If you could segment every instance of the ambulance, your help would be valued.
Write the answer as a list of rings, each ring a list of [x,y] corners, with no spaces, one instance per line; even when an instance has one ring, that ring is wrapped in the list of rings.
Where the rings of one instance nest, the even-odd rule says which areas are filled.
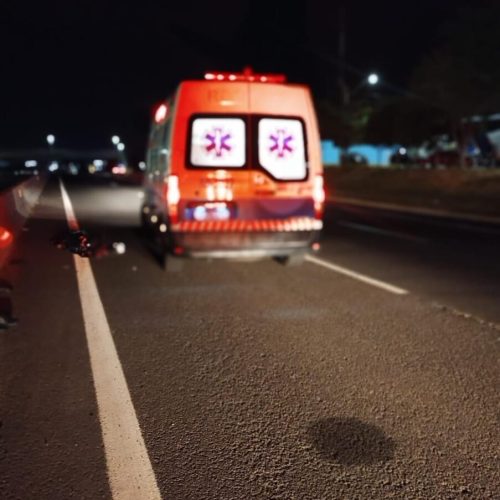
[[[182,81],[172,96],[157,106],[152,122],[147,151],[142,222],[163,239],[165,253],[176,256],[221,258],[249,258],[274,257],[284,263],[295,264],[302,261],[307,252],[318,247],[325,198],[318,126],[310,91],[307,86],[287,83],[283,74],[255,74],[250,68],[241,73],[207,73],[202,80]]]

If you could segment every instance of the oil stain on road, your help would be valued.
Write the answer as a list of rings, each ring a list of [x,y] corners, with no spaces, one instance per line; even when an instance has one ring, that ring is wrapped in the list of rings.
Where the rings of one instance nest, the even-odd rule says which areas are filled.
[[[340,418],[332,417],[315,421],[308,429],[309,437],[322,459],[333,461],[345,466],[364,465],[386,462],[394,458],[395,442],[379,428],[371,424],[364,423],[356,418]]]

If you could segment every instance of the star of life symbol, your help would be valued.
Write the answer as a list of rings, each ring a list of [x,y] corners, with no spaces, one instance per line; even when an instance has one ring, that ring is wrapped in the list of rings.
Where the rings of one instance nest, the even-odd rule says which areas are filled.
[[[286,152],[291,153],[293,152],[293,148],[290,144],[293,140],[293,136],[288,134],[285,129],[278,129],[275,134],[270,134],[269,138],[272,142],[270,148],[270,152],[276,152],[278,157],[281,158],[285,157]]]
[[[208,140],[208,143],[205,147],[208,152],[214,151],[217,157],[221,157],[224,151],[231,151],[232,147],[227,143],[231,138],[231,133],[224,133],[221,128],[214,128],[212,133],[207,133],[204,138]]]

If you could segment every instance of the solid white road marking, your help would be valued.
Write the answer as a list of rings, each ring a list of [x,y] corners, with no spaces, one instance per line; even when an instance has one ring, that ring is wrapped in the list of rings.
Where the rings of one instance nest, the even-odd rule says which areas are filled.
[[[61,179],[60,180],[60,186],[64,208],[68,225],[72,230],[78,230],[79,228],[78,224],[71,202],[67,192]]]
[[[389,203],[343,197],[336,197],[331,196],[326,200],[330,203],[338,203],[347,205],[360,206],[370,208],[375,208],[403,213],[415,214],[416,216],[426,215],[463,221],[496,224],[500,224],[500,217],[479,215],[449,211],[424,207],[419,207]]]
[[[305,259],[309,262],[352,278],[379,288],[391,293],[399,295],[404,295],[410,293],[406,290],[390,284],[370,277],[353,271],[341,266],[329,262],[311,255],[306,255]]]
[[[418,243],[428,243],[427,239],[410,235],[403,233],[383,229],[373,226],[362,224],[347,222],[338,222],[339,226],[364,232],[366,232],[384,236],[391,237],[407,241]]]
[[[113,500],[155,500],[161,497],[140,428],[120,361],[117,352],[89,260],[74,255],[74,259],[87,340],[105,451],[108,476]],[[61,180],[60,187],[68,225],[72,229],[79,229],[70,199]]]

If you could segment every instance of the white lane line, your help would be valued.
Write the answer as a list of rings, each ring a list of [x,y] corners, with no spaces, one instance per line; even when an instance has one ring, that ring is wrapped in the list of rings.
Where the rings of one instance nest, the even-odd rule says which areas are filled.
[[[330,197],[326,200],[330,203],[337,203],[349,205],[360,206],[371,208],[375,208],[403,213],[405,212],[419,216],[423,215],[427,215],[444,218],[453,219],[460,221],[464,221],[494,224],[500,224],[500,217],[480,215],[457,212],[452,212],[445,210],[435,209],[424,207],[420,207],[367,200],[343,197]]]
[[[117,352],[90,264],[88,260],[75,255],[74,259],[87,340],[105,451],[108,476],[113,500],[159,500],[161,497],[140,428],[120,361]],[[60,185],[66,217],[70,228],[77,229],[78,225],[71,202],[62,181]]]
[[[68,194],[61,179],[59,179],[62,198],[66,216],[67,222],[70,229],[74,230],[78,230],[79,228],[77,220]]]
[[[311,255],[306,255],[305,259],[309,262],[352,278],[379,288],[391,293],[399,295],[404,295],[409,293],[407,290],[356,272],[329,262]]]
[[[338,224],[339,226],[364,232],[371,233],[383,236],[391,237],[403,240],[408,241],[419,243],[426,243],[430,242],[427,239],[406,234],[394,231],[382,229],[377,227],[368,225],[341,221]]]

